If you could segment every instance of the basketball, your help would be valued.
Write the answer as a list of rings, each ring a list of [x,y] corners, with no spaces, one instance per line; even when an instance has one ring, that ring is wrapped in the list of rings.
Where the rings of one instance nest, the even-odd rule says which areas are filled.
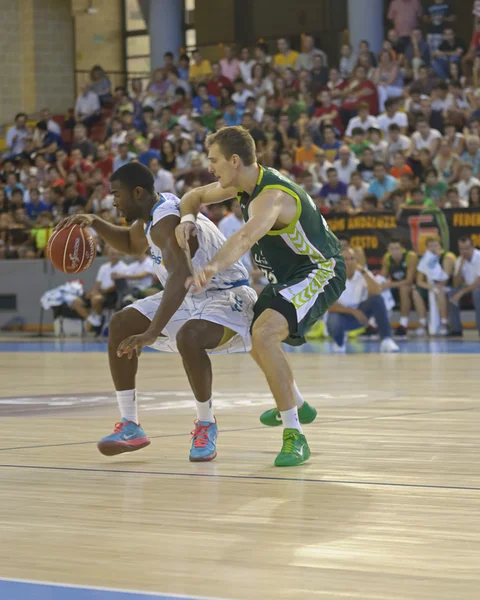
[[[68,274],[76,274],[89,268],[96,256],[96,242],[93,236],[88,230],[77,225],[64,228],[53,234],[48,243],[47,251],[47,255],[56,269]]]

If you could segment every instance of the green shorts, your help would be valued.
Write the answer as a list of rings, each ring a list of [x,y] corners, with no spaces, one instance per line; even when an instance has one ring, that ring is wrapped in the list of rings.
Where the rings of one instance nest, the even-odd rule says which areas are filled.
[[[346,269],[343,257],[339,256],[335,258],[334,272],[324,272],[320,269],[307,275],[302,274],[283,283],[269,284],[262,290],[254,307],[254,316],[252,327],[260,315],[267,309],[271,309],[280,313],[287,319],[289,328],[289,335],[283,342],[293,346],[299,346],[305,343],[305,335],[308,331],[327,311],[338,299],[345,289],[346,275]]]

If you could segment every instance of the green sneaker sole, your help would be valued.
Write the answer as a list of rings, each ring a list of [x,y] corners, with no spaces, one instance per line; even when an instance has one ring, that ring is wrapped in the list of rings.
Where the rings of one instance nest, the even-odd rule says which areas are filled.
[[[277,408],[266,410],[260,417],[260,422],[265,425],[271,427],[281,426],[283,423],[281,416]],[[317,418],[317,410],[306,402],[304,403],[298,412],[299,420],[302,425],[311,423]]]

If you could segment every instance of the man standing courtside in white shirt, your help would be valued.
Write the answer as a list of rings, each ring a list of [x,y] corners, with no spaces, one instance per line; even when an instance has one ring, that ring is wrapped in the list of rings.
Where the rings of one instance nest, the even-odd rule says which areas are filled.
[[[462,327],[459,304],[462,298],[471,292],[475,311],[477,328],[480,334],[480,250],[474,247],[471,237],[463,236],[458,241],[459,256],[455,265],[453,283],[453,288],[449,294],[449,315],[452,334],[462,335]]]

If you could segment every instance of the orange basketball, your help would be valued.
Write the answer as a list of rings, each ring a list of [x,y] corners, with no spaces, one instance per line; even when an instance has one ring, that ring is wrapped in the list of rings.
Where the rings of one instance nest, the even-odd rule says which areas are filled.
[[[77,225],[64,228],[53,234],[49,240],[47,248],[47,255],[56,269],[68,274],[75,274],[83,271],[89,268],[96,256],[96,242],[93,236],[88,230]]]

